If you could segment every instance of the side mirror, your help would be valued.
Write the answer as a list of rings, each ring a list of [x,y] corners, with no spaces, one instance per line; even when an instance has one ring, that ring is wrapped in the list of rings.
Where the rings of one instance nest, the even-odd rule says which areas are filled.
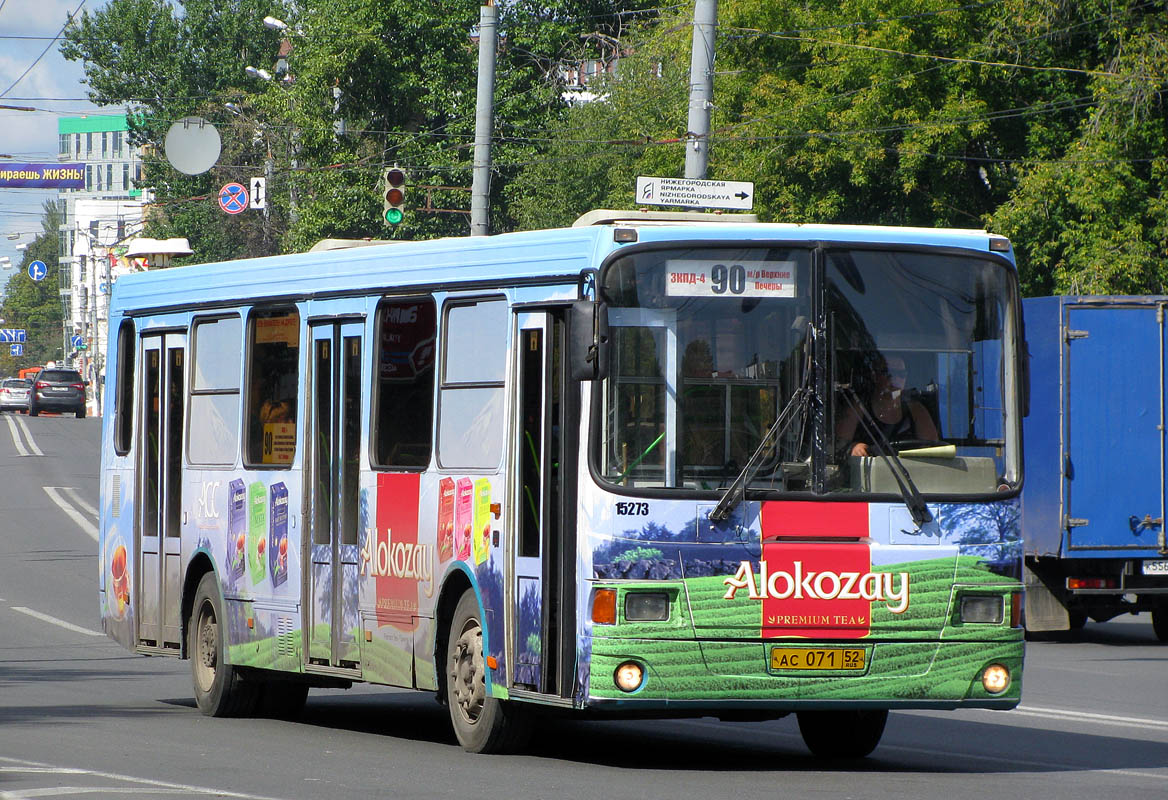
[[[574,380],[587,381],[603,379],[607,376],[607,370],[609,333],[607,309],[602,303],[589,300],[578,300],[573,303],[569,314],[568,327],[571,375]]]

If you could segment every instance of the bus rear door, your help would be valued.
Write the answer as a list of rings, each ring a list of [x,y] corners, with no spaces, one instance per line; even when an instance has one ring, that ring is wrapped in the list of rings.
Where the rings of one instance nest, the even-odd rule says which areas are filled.
[[[181,646],[181,493],[186,334],[178,332],[149,333],[142,337],[140,412],[138,416],[142,424],[140,460],[136,473],[138,484],[136,488],[140,511],[136,519],[136,542],[139,568],[138,603],[138,644],[140,648],[178,650]]]

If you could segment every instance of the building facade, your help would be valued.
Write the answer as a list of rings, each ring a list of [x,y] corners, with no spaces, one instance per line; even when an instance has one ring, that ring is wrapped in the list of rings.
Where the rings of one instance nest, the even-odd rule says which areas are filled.
[[[60,291],[64,318],[62,340],[67,362],[82,370],[93,389],[95,404],[99,398],[104,358],[109,285],[126,266],[121,257],[127,240],[141,231],[146,192],[139,187],[143,176],[140,150],[129,143],[129,125],[125,114],[62,117],[58,123],[59,161],[84,164],[85,188],[60,191],[59,198],[65,205],[65,220],[61,228],[59,260]]]

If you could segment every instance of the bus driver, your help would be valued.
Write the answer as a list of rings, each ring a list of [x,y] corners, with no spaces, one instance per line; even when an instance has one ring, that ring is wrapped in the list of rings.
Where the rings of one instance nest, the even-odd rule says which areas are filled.
[[[918,401],[905,396],[907,368],[903,357],[895,355],[880,356],[872,385],[872,392],[866,402],[870,415],[889,442],[908,440],[923,440],[936,441],[941,437],[927,409]],[[836,441],[848,443],[845,450],[851,456],[875,456],[874,443],[862,424],[854,408],[849,406],[836,428]]]

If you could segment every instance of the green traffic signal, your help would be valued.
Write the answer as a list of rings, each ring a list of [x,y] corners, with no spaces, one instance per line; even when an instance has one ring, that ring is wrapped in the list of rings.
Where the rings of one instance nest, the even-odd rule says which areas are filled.
[[[394,166],[385,170],[382,177],[383,219],[387,225],[395,225],[400,223],[404,217],[406,172],[398,167]]]

